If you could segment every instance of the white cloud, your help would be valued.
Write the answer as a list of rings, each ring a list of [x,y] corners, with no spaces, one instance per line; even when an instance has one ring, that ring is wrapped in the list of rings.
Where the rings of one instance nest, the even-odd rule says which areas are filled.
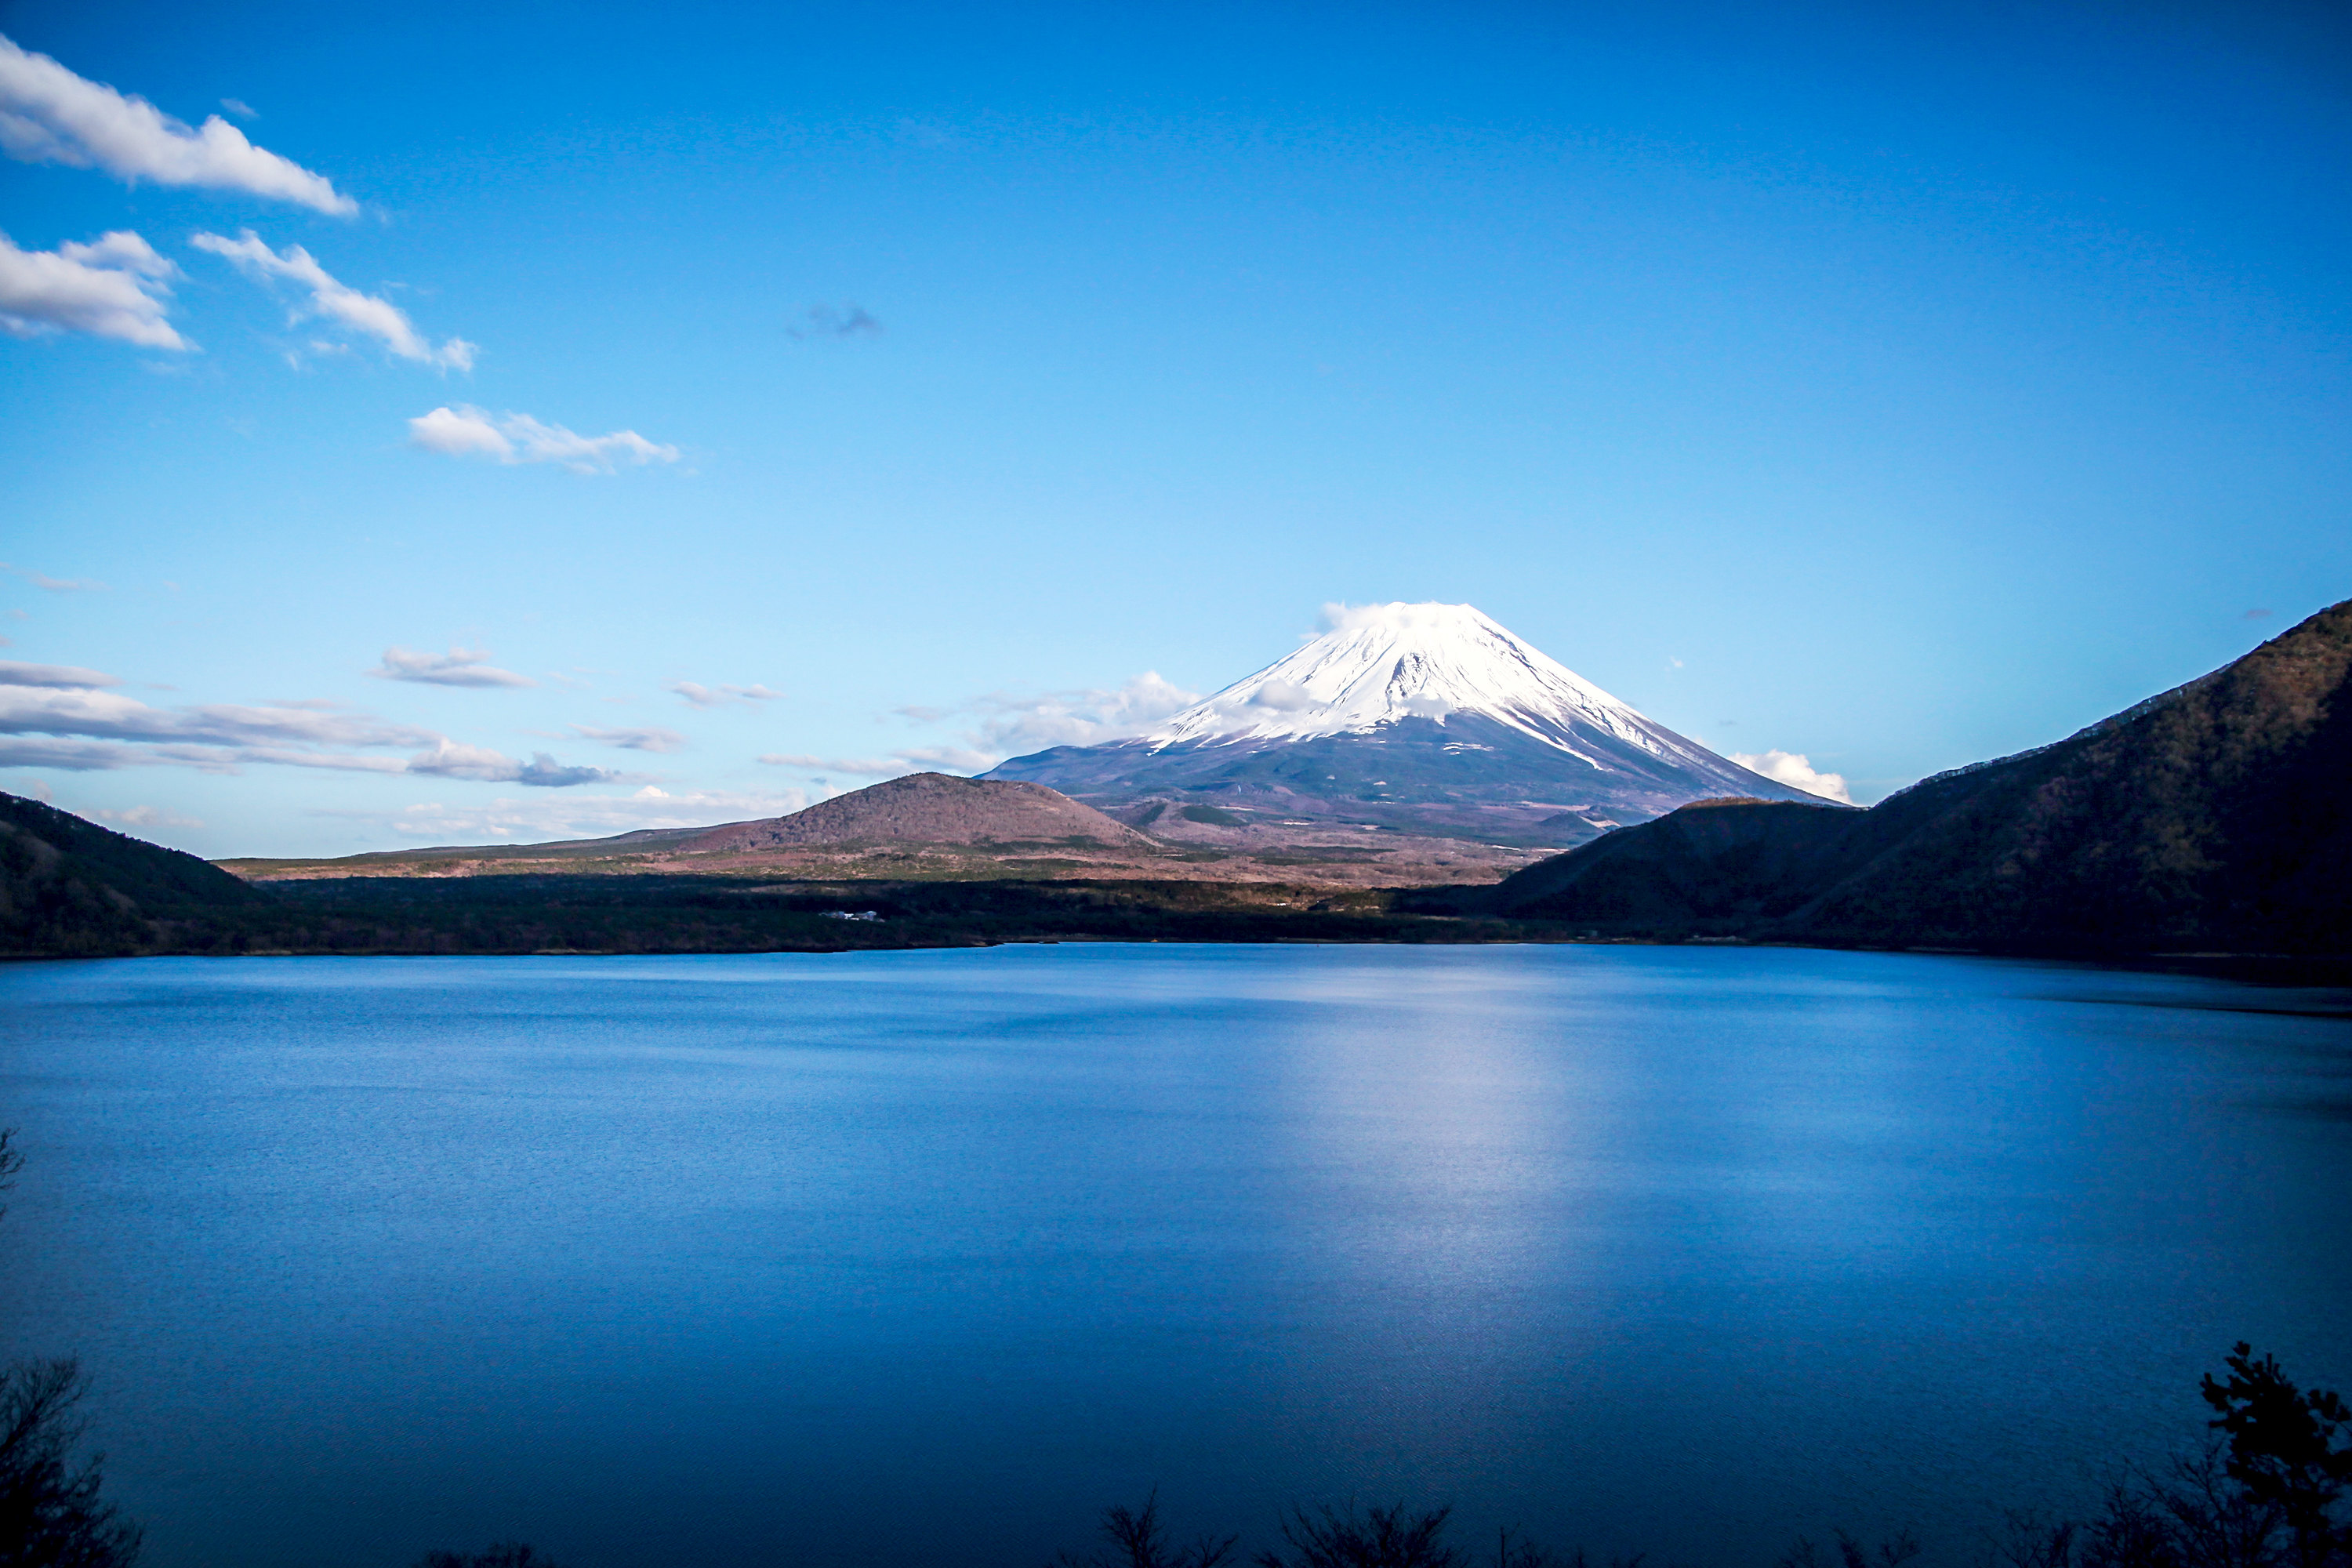
[[[17,161],[100,168],[129,182],[239,190],[340,216],[355,215],[358,204],[336,191],[329,179],[250,142],[243,132],[215,114],[194,130],[140,98],[87,79],[48,57],[28,51],[0,36],[0,149]]]
[[[121,809],[95,808],[79,814],[87,817],[126,826],[192,828],[206,826],[202,820],[178,815],[164,809],[142,805]]]
[[[721,707],[739,701],[769,701],[781,698],[783,694],[760,684],[747,686],[725,684],[713,687],[688,680],[663,681],[663,688],[677,695],[691,706],[706,710]]]
[[[445,655],[424,653],[394,646],[384,650],[380,667],[364,672],[374,678],[460,688],[529,688],[538,684],[529,677],[488,665],[487,649],[466,649],[454,647]]]
[[[235,773],[249,763],[384,773],[411,773],[549,787],[617,782],[624,776],[609,770],[566,765],[541,752],[525,763],[414,726],[391,722],[317,701],[158,709],[111,689],[119,678],[70,667],[0,664],[0,767],[37,767],[84,772],[176,764],[213,773]],[[367,752],[422,748],[407,758]]]
[[[293,245],[277,253],[247,229],[237,241],[213,233],[197,233],[191,241],[196,247],[226,258],[249,275],[263,279],[283,277],[310,290],[310,311],[383,342],[391,353],[404,359],[445,368],[471,371],[478,345],[452,337],[436,349],[418,333],[405,313],[387,300],[355,290],[331,276],[302,246]]]
[[[1199,700],[1199,695],[1169,682],[1155,671],[1147,671],[1113,689],[1082,689],[1027,697],[992,694],[962,704],[961,711],[977,714],[977,722],[964,734],[968,743],[997,760],[1059,745],[1090,745],[1141,732],[1156,721]],[[899,710],[909,718],[930,719],[941,716],[937,710]]]
[[[1280,711],[1298,711],[1314,706],[1315,699],[1302,688],[1291,682],[1279,679],[1268,679],[1261,684],[1250,699],[1252,704]]]
[[[173,760],[184,760],[193,766],[202,766],[195,759],[170,759],[152,754],[149,749],[105,742],[16,735],[0,731],[0,768],[40,768],[71,772],[106,771]],[[225,764],[222,768],[209,771],[235,771]]]
[[[250,706],[215,704],[172,710],[156,709],[120,692],[91,687],[0,685],[0,733],[26,733],[228,747],[280,745],[329,746],[425,745],[439,738],[432,731],[306,704],[277,703]],[[38,667],[52,671],[67,667]]]
[[[771,792],[666,791],[649,785],[625,795],[594,794],[525,799],[499,798],[484,805],[454,805],[423,802],[394,812],[334,811],[319,815],[378,822],[407,842],[437,844],[599,837],[641,828],[690,827],[785,815],[808,805],[813,794],[798,789]]]
[[[841,758],[805,753],[765,753],[755,758],[760,763],[819,773],[842,773],[858,776],[892,776],[919,770],[903,759],[894,756],[866,758]]]
[[[55,251],[26,251],[0,232],[0,329],[21,338],[61,331],[80,331],[148,347],[186,352],[194,347],[165,320],[168,282],[177,269],[132,231],[111,231],[90,244],[66,242]]]
[[[37,664],[14,661],[0,661],[0,686],[58,689],[89,689],[121,685],[120,678],[84,668]]]
[[[546,752],[536,752],[530,763],[519,763],[493,750],[463,744],[442,737],[434,749],[408,759],[404,772],[481,782],[508,782],[542,787],[563,787],[583,784],[617,782],[622,776],[611,770],[560,764]]]
[[[984,771],[1001,759],[997,755],[950,746],[901,749],[881,757],[845,758],[800,753],[766,753],[755,759],[762,764],[787,768],[814,775],[847,774],[852,776],[883,778],[931,771],[972,773]]]
[[[513,411],[495,416],[477,406],[461,405],[439,407],[409,420],[411,444],[423,449],[451,456],[483,456],[508,465],[556,462],[578,473],[613,472],[619,464],[676,463],[682,454],[677,447],[654,443],[629,429],[590,437]]]
[[[1759,753],[1730,753],[1731,762],[1774,781],[1845,805],[1853,805],[1843,775],[1815,771],[1805,754],[1789,752],[1776,749]]]
[[[256,120],[260,117],[259,112],[245,101],[233,97],[224,97],[219,100],[222,108],[240,119]]]
[[[1441,625],[1450,621],[1450,612],[1465,607],[1432,602],[1419,603],[1394,602],[1352,605],[1339,602],[1327,602],[1322,608],[1323,617],[1328,630],[1344,630],[1368,626],[1406,628],[1427,625]]]
[[[500,433],[481,410],[467,408],[464,414],[444,405],[409,421],[412,444],[425,449],[452,456],[483,455],[509,462],[517,461],[513,442]]]
[[[938,724],[961,717],[968,721],[959,737],[962,743],[901,748],[876,757],[828,757],[801,753],[768,753],[756,759],[767,764],[817,773],[887,776],[930,769],[968,774],[984,772],[1008,758],[1059,745],[1093,745],[1142,732],[1160,720],[1199,700],[1198,696],[1148,670],[1114,689],[1080,689],[1025,697],[994,692],[949,707],[907,705],[893,711],[918,724]]]
[[[686,738],[675,730],[658,727],[605,729],[574,723],[569,727],[581,737],[624,749],[667,754],[683,750],[687,744]]]

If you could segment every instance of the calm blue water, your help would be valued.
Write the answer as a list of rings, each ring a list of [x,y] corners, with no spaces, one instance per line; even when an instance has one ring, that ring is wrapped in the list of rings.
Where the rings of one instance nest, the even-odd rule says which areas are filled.
[[[1971,1563],[1999,1507],[2082,1502],[2110,1462],[2197,1438],[2196,1376],[2243,1335],[2315,1379],[2352,1373],[2352,1028],[2336,1020],[2240,1010],[2297,1000],[2200,980],[1917,955],[1620,948],[1062,947],[837,956],[128,962],[0,967],[0,1110],[32,1159],[0,1231],[0,1350],[83,1355],[115,1493],[150,1526],[150,1565],[406,1565],[427,1548],[524,1537],[570,1565],[998,1563],[1030,1568],[1154,1485],[1179,1525],[1242,1529],[1256,1545],[1287,1499],[1454,1500],[1470,1537],[1507,1521],[1554,1542],[1706,1563],[1769,1563],[1795,1533],[1918,1524],[1942,1563]]]

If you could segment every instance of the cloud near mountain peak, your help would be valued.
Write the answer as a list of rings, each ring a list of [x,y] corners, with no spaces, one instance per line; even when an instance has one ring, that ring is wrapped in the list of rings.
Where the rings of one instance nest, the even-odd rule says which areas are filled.
[[[1728,760],[1769,780],[1842,804],[1853,805],[1844,775],[1815,770],[1805,754],[1774,749],[1759,753],[1731,752]]]

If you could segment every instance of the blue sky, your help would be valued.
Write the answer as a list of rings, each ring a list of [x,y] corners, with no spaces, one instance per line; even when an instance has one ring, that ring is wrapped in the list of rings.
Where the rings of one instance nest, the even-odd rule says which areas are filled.
[[[425,28],[407,14],[20,0],[1,5],[0,205],[0,658],[109,679],[15,688],[0,783],[203,854],[314,854],[763,816],[880,775],[1108,734],[1279,658],[1332,602],[1468,601],[1651,716],[1723,751],[1802,752],[1870,800],[1932,771],[2042,742],[2220,663],[2350,594],[2352,48],[2326,7],[1239,6],[503,6]],[[183,128],[53,123],[30,54]]]

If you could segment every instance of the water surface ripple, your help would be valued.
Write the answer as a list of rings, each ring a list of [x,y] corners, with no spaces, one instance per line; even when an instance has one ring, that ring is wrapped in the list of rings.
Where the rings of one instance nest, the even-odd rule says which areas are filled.
[[[150,1527],[149,1568],[402,1567],[429,1547],[528,1538],[572,1568],[644,1564],[1034,1564],[1087,1538],[1096,1509],[1157,1486],[1179,1525],[1265,1531],[1289,1499],[1454,1500],[1472,1535],[1511,1521],[1560,1545],[1761,1568],[1797,1533],[1916,1524],[1944,1563],[1971,1562],[1998,1507],[2081,1504],[2111,1462],[2198,1437],[2197,1374],[2246,1336],[2315,1379],[2352,1374],[2352,1029],[2294,998],[2207,980],[1971,959],[1755,949],[1058,946],[939,952],[653,958],[151,960],[0,968],[0,1111],[32,1160],[0,1231],[0,1350],[84,1356],[114,1490]]]

